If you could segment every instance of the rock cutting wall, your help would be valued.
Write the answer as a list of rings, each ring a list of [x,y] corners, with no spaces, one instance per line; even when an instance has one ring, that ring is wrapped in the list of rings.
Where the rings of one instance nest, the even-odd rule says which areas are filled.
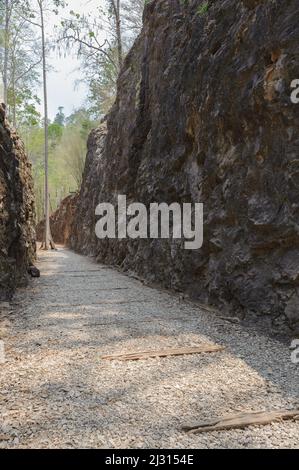
[[[5,118],[4,107],[0,106],[0,300],[9,300],[12,296],[16,287],[27,283],[27,269],[34,260],[35,256],[35,213],[33,184],[31,172],[31,166],[25,153],[23,144],[16,133],[9,126]]]
[[[50,220],[51,232],[53,239],[56,244],[67,245],[71,234],[71,228],[73,224],[74,214],[76,209],[77,199],[77,195],[68,195],[61,203],[58,209],[51,215]],[[44,233],[45,225],[44,220],[39,222],[36,228],[36,236],[38,241],[41,242],[44,238]]]
[[[208,10],[200,0],[152,0],[146,7],[143,31],[126,59],[119,81],[116,102],[107,120],[107,132],[102,128],[91,133],[85,172],[70,242],[72,247],[78,251],[96,256],[98,261],[120,266],[125,270],[132,270],[152,282],[186,292],[196,299],[227,307],[233,311],[270,315],[280,323],[287,319],[292,328],[299,328],[299,107],[290,101],[290,82],[299,76],[299,5],[297,0],[210,0]],[[95,235],[95,208],[99,202],[116,202],[118,194],[126,194],[129,202],[204,202],[204,246],[198,251],[184,250],[182,244],[171,240],[122,240],[98,241]]]

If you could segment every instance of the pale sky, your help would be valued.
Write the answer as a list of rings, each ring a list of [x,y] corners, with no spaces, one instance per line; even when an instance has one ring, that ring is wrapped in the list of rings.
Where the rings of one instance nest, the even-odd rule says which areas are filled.
[[[65,57],[59,57],[57,52],[53,51],[48,58],[48,64],[54,69],[48,73],[48,97],[49,115],[50,119],[54,118],[57,112],[58,106],[63,106],[66,115],[71,114],[73,110],[81,106],[86,99],[87,94],[87,90],[84,83],[76,87],[75,82],[82,77],[82,72],[77,70],[81,62],[76,57],[69,54]],[[96,7],[103,5],[104,0],[67,0],[68,5],[64,10],[60,10],[62,16],[66,17],[71,9],[79,13],[96,12]],[[47,35],[52,37],[55,24],[59,24],[60,20],[59,16],[52,15],[48,18],[47,27]],[[42,88],[39,93],[42,97]],[[40,110],[42,114],[42,106]]]

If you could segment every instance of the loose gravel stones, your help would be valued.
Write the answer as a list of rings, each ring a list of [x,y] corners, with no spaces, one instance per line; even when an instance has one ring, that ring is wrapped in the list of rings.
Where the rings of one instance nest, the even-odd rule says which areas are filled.
[[[182,431],[183,425],[189,422],[208,420],[212,417],[248,411],[291,409],[298,408],[299,369],[291,360],[290,345],[239,323],[232,323],[176,297],[172,294],[146,287],[138,281],[64,249],[60,249],[56,252],[40,253],[38,266],[43,277],[31,281],[31,288],[19,290],[12,304],[1,311],[0,329],[4,334],[6,360],[0,367],[0,448],[262,448],[299,448],[299,421],[278,422],[270,425],[192,435]],[[148,359],[130,362],[102,360],[101,355],[167,348],[194,347],[202,343],[225,345],[223,352]]]

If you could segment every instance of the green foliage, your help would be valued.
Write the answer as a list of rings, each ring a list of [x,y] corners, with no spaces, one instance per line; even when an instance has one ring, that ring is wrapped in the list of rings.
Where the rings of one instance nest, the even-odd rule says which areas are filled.
[[[63,126],[62,126],[56,122],[51,123],[53,124],[49,124],[48,130],[50,145],[53,147],[55,147],[60,141],[62,137],[63,133]]]
[[[50,205],[51,211],[55,211],[63,198],[67,196],[70,192],[78,190],[81,184],[85,161],[86,153],[86,144],[88,135],[90,131],[97,124],[90,118],[90,112],[84,109],[80,109],[64,119],[64,125],[60,125],[57,121],[49,124],[49,171]],[[33,165],[33,174],[34,180],[37,211],[37,219],[40,220],[44,217],[44,132],[42,120],[38,119],[30,124],[28,122],[20,129],[22,137],[25,143],[26,150]],[[59,108],[58,113],[59,116],[63,108]]]
[[[208,11],[210,6],[209,1],[206,1],[204,2],[199,6],[197,10],[197,14],[200,16],[204,16]]]
[[[35,28],[30,22],[31,16],[27,0],[9,0],[6,2],[0,0],[0,18],[2,26],[0,37],[0,72],[4,83],[6,74],[7,82],[7,101],[8,115],[10,119],[15,126],[23,125],[24,121],[37,118],[35,106],[38,104],[38,100],[33,91],[39,83],[40,48]]]
[[[63,111],[64,107],[60,106],[58,109],[58,112],[55,117],[54,122],[54,123],[59,125],[60,126],[64,126],[65,120],[65,115]]]
[[[196,12],[198,16],[203,16],[208,12],[210,5],[209,1],[205,1],[199,6],[198,7]],[[190,3],[190,1],[188,0],[180,0],[180,3],[182,7],[188,7]]]
[[[116,89],[118,73],[114,66],[108,58],[101,58],[101,61],[95,69],[88,70],[86,74],[85,80],[88,81],[89,92],[88,97],[88,103],[91,111],[95,117],[100,117],[108,113],[114,102],[116,94]],[[109,55],[116,59],[117,55],[117,49],[115,45],[109,49]]]
[[[58,50],[61,54],[60,44],[65,51],[71,50],[76,52],[81,61],[82,70],[84,70],[84,81],[87,85],[89,90],[88,97],[88,103],[94,117],[99,118],[106,114],[114,103],[116,92],[116,84],[120,68],[119,52],[116,27],[115,5],[112,0],[107,0],[91,14],[78,14],[72,9],[69,13],[69,17],[63,18],[57,31]],[[140,31],[142,24],[142,16],[146,0],[122,0],[120,4],[121,12],[121,36],[123,57],[127,52]]]
[[[63,111],[63,106],[59,108],[54,120],[48,124],[49,148],[49,171],[50,207],[53,212],[63,198],[80,187],[85,160],[87,136],[97,120],[109,111],[115,99],[117,79],[124,57],[142,27],[142,13],[147,0],[122,0],[119,5],[111,0],[107,0],[91,14],[79,14],[72,10],[60,20],[61,28],[57,38],[57,50],[62,44],[65,52],[77,53],[84,71],[84,81],[88,86],[87,109],[81,109],[66,117]],[[63,0],[8,0],[8,4],[12,6],[11,23],[7,34],[0,27],[0,72],[3,77],[4,63],[4,50],[8,52],[8,114],[10,119],[17,127],[25,143],[26,149],[33,166],[38,220],[44,217],[45,144],[44,121],[38,110],[40,103],[35,91],[40,86],[42,67],[41,28],[41,8],[44,12],[45,23],[49,12],[58,14],[58,8],[67,5]],[[2,26],[5,16],[5,0],[0,0],[0,21]],[[53,45],[48,43],[46,33],[46,54]]]
[[[23,103],[23,105],[22,109],[18,113],[18,121],[21,126],[25,127],[25,126],[30,128],[31,127],[38,125],[39,122],[41,117],[39,112],[36,109],[35,105],[31,103]]]

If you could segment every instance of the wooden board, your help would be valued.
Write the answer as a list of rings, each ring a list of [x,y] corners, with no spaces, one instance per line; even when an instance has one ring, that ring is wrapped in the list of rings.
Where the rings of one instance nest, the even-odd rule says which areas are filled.
[[[177,348],[172,349],[143,351],[130,353],[126,353],[116,354],[101,356],[101,359],[110,360],[110,361],[114,360],[125,361],[138,360],[158,357],[175,356],[193,354],[213,352],[216,352],[224,350],[223,346],[204,344],[197,347],[193,347]]]
[[[213,420],[199,423],[193,426],[184,426],[183,430],[190,433],[197,433],[234,429],[238,428],[241,429],[254,425],[265,425],[285,420],[295,419],[299,419],[299,409],[295,410],[265,411],[251,412],[247,412],[236,414],[227,415],[227,416]]]

